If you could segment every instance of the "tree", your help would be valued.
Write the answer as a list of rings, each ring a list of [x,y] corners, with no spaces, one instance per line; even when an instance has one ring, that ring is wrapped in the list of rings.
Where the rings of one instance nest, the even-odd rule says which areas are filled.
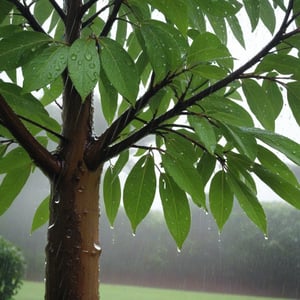
[[[162,203],[166,224],[180,249],[190,229],[190,201],[208,211],[204,189],[209,184],[209,207],[221,231],[231,212],[234,196],[249,218],[267,235],[267,226],[264,211],[257,197],[253,175],[257,176],[287,202],[299,209],[300,187],[294,175],[289,168],[272,150],[279,151],[295,164],[300,165],[300,146],[296,142],[275,133],[275,121],[283,106],[283,101],[287,101],[296,121],[300,125],[299,84],[299,23],[300,1],[266,0],[249,1],[153,0],[114,0],[108,1],[86,0],[63,0],[63,7],[54,0],[2,0],[0,6],[0,67],[3,76],[0,82],[0,116],[1,152],[0,169],[3,176],[0,188],[1,214],[9,207],[36,166],[48,177],[51,187],[51,195],[40,204],[33,221],[33,230],[47,220],[49,211],[48,243],[46,249],[46,299],[98,299],[99,258],[101,251],[98,228],[100,180],[103,174],[103,192],[106,212],[113,225],[120,204],[121,194],[126,213],[131,223],[133,232],[150,210],[157,187]],[[234,68],[234,59],[227,46],[227,29],[231,31],[240,45],[245,46],[243,28],[237,15],[242,9],[248,17],[253,31],[261,20],[274,37],[256,54],[240,67]],[[97,136],[93,130],[93,90],[99,87],[102,111],[108,126]],[[137,157],[123,187],[120,183],[119,174],[133,154]],[[45,109],[54,103],[61,110],[62,120],[60,125]],[[56,151],[51,151],[48,145],[50,141],[57,143]],[[276,19],[276,12],[283,14],[279,24]],[[251,111],[251,115],[243,108],[246,101]]]

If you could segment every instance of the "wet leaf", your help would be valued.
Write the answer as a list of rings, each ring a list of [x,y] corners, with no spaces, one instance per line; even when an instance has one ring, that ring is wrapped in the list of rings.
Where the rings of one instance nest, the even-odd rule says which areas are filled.
[[[32,233],[39,228],[45,224],[49,219],[49,206],[50,196],[47,196],[40,204],[36,210],[36,211],[33,218],[31,229],[31,233]]]
[[[108,38],[101,38],[100,41],[101,46],[100,57],[102,65],[107,77],[116,90],[132,104],[134,105],[139,89],[139,78],[136,67],[134,62],[130,56],[122,47],[119,43],[115,41]]]
[[[216,158],[212,155],[211,155],[207,152],[203,152],[203,154],[201,157],[200,161],[198,162],[197,169],[202,179],[204,186],[207,184],[215,168],[216,164]]]
[[[34,55],[38,48],[52,41],[50,37],[44,34],[38,32],[28,31],[21,31],[0,40],[0,62],[1,60],[0,70],[10,70],[18,67],[24,64],[28,61],[30,57]]]
[[[298,165],[300,165],[300,144],[299,144],[292,140],[284,136],[268,131],[257,128],[239,128],[243,131],[248,134],[250,134],[257,138],[268,145],[284,154],[285,156]]]
[[[171,26],[158,21],[149,21],[142,24],[141,29],[141,34],[144,40],[145,46],[145,50],[155,73],[155,78],[157,82],[163,79],[168,73],[173,72],[180,68],[183,65],[184,57],[186,51],[187,45],[186,41],[182,35],[175,29]]]
[[[226,175],[224,171],[220,171],[216,173],[212,179],[209,192],[209,196],[210,208],[213,216],[217,224],[220,231],[222,230],[224,225],[228,219],[231,213],[233,205],[233,193],[230,188],[227,182]]]
[[[290,204],[298,209],[300,209],[300,189],[299,184],[295,185],[292,184],[278,174],[272,172],[263,166],[258,164],[254,164],[253,169],[254,173],[264,182],[276,193],[284,200]]]
[[[64,70],[66,68],[68,59],[68,47],[64,46],[58,46],[54,45],[41,51],[38,56],[35,57],[28,63],[23,67],[23,74],[24,78],[23,87],[26,92],[28,92],[39,89],[54,81]]]
[[[130,172],[125,182],[123,199],[124,203],[124,207],[127,215],[131,223],[132,231],[133,229],[134,234],[138,225],[145,217],[149,212],[153,202],[156,188],[156,179],[154,171],[154,158],[150,155],[146,155],[139,159]]]
[[[204,192],[204,188],[201,176],[197,170],[194,166],[188,159],[185,155],[181,155],[180,152],[176,155],[172,153],[165,153],[162,157],[163,166],[168,175],[171,176],[178,186],[183,190],[187,192],[191,196],[193,200],[198,206],[206,208],[206,201]]]
[[[248,186],[244,183],[238,179],[234,177],[229,173],[227,175],[227,181],[232,191],[236,197],[241,207],[252,222],[257,225],[264,234],[267,234],[267,228],[266,217],[263,209],[261,205],[257,199],[256,196]]]
[[[215,132],[213,128],[213,126],[206,118],[194,116],[190,116],[192,117],[189,117],[189,122],[194,129],[200,140],[203,144],[204,146],[210,154],[214,154],[215,148],[216,148],[217,140]]]
[[[106,169],[106,171],[103,182],[103,194],[106,212],[109,221],[111,226],[113,226],[120,205],[121,193],[120,181],[118,175],[114,175],[114,169],[110,167]]]
[[[27,165],[17,169],[12,170],[8,173],[5,176],[2,181],[0,185],[0,217],[7,210],[19,194],[27,181],[28,178],[31,172],[31,160]]]
[[[161,173],[159,184],[159,189],[164,215],[166,222],[167,226],[179,249],[181,248],[189,232],[191,224],[191,217],[189,205],[185,192],[181,190],[171,177],[166,174]]]
[[[69,51],[68,62],[68,66],[69,74],[75,87],[77,91],[80,95],[83,102],[89,93],[90,94],[96,85],[98,81],[100,73],[100,62],[99,57],[95,43],[95,41],[90,39],[77,39],[71,46]]]
[[[272,103],[272,99],[266,96],[264,89],[254,80],[246,79],[248,80],[243,80],[242,85],[243,91],[246,97],[248,105],[258,120],[263,126],[265,128],[273,131],[275,127],[275,120],[277,116],[276,112],[274,112]]]

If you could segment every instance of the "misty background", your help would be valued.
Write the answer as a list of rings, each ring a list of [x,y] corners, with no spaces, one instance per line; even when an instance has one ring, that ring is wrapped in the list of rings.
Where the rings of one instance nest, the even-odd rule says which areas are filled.
[[[160,209],[154,209],[138,228],[136,236],[133,237],[129,222],[121,206],[114,228],[110,228],[104,212],[104,205],[101,198],[100,205],[102,210],[100,235],[102,251],[101,260],[101,281],[105,283],[126,284],[144,286],[151,286],[182,289],[273,296],[300,299],[300,212],[288,205],[278,201],[264,201],[263,205],[268,219],[269,233],[267,239],[247,218],[236,204],[232,215],[220,235],[211,215],[197,208],[191,202],[192,210],[192,224],[191,231],[183,247],[182,252],[178,252],[176,246],[167,229]],[[4,215],[0,217],[0,235],[11,241],[22,250],[27,263],[26,280],[42,281],[44,278],[45,252],[47,224],[30,235],[30,231],[33,215],[41,200],[48,194],[49,188],[44,176],[37,171],[33,175],[21,194]]]

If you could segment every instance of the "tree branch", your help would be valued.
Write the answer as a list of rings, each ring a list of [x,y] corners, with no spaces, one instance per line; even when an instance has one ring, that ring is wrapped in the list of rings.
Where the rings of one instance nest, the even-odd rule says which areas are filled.
[[[112,11],[110,16],[109,16],[107,21],[101,33],[100,32],[100,36],[107,36],[111,29],[117,17],[119,11],[122,4],[123,0],[115,0],[114,3],[114,7]]]
[[[83,16],[91,6],[97,2],[99,1],[97,0],[91,0],[89,1],[82,6],[81,11],[81,16]]]
[[[0,94],[0,117],[5,126],[11,133],[16,139],[19,143],[28,153],[38,167],[49,177],[55,175],[59,173],[61,168],[60,164],[57,158],[56,158],[34,138],[10,107],[6,102],[4,98]]]
[[[31,13],[29,7],[21,4],[18,0],[8,0],[15,5],[15,6],[21,14],[28,22],[31,27],[34,31],[41,32],[47,34],[35,18]]]
[[[53,135],[59,139],[61,140],[65,140],[65,137],[64,137],[56,132],[30,119],[20,115],[17,115],[17,117],[24,121],[25,121],[43,130],[44,130],[49,133]]]
[[[88,19],[84,22],[82,24],[82,29],[86,27],[92,23],[94,19],[96,19],[98,15],[99,15],[105,10],[111,6],[113,5],[111,4],[109,4],[105,6],[94,14]]]
[[[239,78],[243,73],[261,60],[265,56],[269,53],[270,50],[284,40],[284,34],[287,28],[288,21],[293,5],[293,0],[290,0],[284,19],[280,28],[271,41],[259,52],[246,63],[223,79],[219,81],[186,100],[177,102],[174,107],[162,115],[152,120],[143,127],[126,138],[122,141],[110,147],[108,143],[104,143],[103,146],[94,151],[97,147],[93,148],[88,158],[92,161],[94,165],[98,165],[117,155],[146,136],[155,132],[163,122],[181,114],[185,110],[211,94],[225,87],[230,83]],[[136,112],[133,110],[128,112],[132,118],[131,114]],[[123,120],[121,117],[115,122]],[[112,133],[109,128],[106,132]],[[123,128],[122,124],[118,124]],[[104,135],[104,141],[106,138]],[[113,139],[109,140],[113,142]]]
[[[64,23],[65,23],[66,16],[64,12],[55,0],[49,0],[49,1],[53,7]]]
[[[118,119],[114,121],[108,129],[95,141],[91,142],[86,153],[86,163],[90,166],[95,166],[97,162],[93,161],[97,158],[96,157],[100,156],[102,149],[106,148],[116,140],[119,136],[121,132],[132,120],[136,118],[136,114],[144,108],[148,104],[150,99],[160,90],[164,87],[169,84],[172,78],[167,77],[155,86],[150,83],[150,87],[146,93],[137,101],[134,107],[132,106],[123,113]]]

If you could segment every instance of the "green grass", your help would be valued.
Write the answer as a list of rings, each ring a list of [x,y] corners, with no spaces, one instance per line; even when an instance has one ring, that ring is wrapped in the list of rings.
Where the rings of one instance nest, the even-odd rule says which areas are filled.
[[[111,285],[103,284],[101,287],[101,299],[106,300],[130,300],[134,299],[145,300],[183,300],[231,300],[269,300],[273,298],[270,298],[247,296],[207,293],[193,292],[174,290],[150,288],[137,287],[129,286]],[[42,300],[44,293],[44,287],[43,283],[25,281],[19,293],[15,296],[15,300]],[[284,300],[282,299],[276,298],[276,300]]]

